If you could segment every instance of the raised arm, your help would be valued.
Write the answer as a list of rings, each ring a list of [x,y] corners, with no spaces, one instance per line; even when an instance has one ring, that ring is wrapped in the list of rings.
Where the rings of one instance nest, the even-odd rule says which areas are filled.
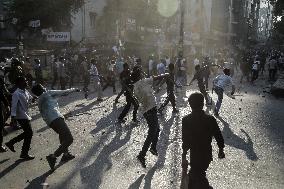
[[[51,96],[55,97],[58,96],[67,95],[73,92],[78,91],[78,89],[74,88],[70,88],[72,89],[62,90],[51,90],[47,91],[49,92]]]

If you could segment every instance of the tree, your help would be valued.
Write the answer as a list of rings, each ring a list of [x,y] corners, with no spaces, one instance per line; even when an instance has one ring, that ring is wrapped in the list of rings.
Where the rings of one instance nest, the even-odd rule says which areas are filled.
[[[270,0],[270,1],[273,6],[273,38],[275,38],[278,43],[282,43],[282,42],[284,39],[284,1],[282,0]]]
[[[72,14],[77,12],[84,2],[84,0],[11,0],[9,4],[9,16],[13,18],[18,18],[17,29],[20,32],[24,30],[28,27],[29,22],[32,20],[40,20],[41,24],[41,28],[53,28],[54,30],[67,29],[72,26]]]

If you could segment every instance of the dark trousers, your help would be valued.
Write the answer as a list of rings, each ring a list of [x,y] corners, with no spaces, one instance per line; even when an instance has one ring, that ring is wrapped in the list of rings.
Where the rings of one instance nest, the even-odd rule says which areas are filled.
[[[218,99],[216,103],[215,110],[216,113],[219,113],[219,109],[220,110],[223,98],[223,94],[224,90],[223,89],[219,87],[215,87],[214,90],[218,96]]]
[[[210,189],[212,188],[209,184],[208,180],[206,176],[206,170],[208,169],[210,162],[206,162],[204,163],[198,162],[200,163],[191,163],[191,167],[189,171],[189,183],[188,188],[193,189]]]
[[[167,106],[170,101],[174,111],[176,109],[176,105],[174,91],[167,91],[167,95],[166,99],[162,104],[159,109],[159,111],[162,111],[163,110],[165,106]]]
[[[255,81],[258,77],[258,71],[257,70],[253,70],[252,73],[252,75],[251,82]]]
[[[66,81],[65,77],[60,77],[60,82],[61,90],[65,90],[66,88]]]
[[[206,89],[208,89],[209,75],[205,75],[204,78],[205,85]]]
[[[79,75],[74,71],[72,72],[70,72],[69,84],[69,88],[72,88],[74,85],[74,80],[76,82],[77,80],[77,83],[80,82],[80,78],[81,80],[80,76],[81,75]]]
[[[55,73],[54,72],[53,79],[53,80],[51,88],[54,89],[54,85],[55,86],[58,79],[58,75]]]
[[[116,93],[115,80],[108,80],[110,81],[106,81],[105,85],[104,85],[102,90],[104,91],[108,86],[109,88],[109,86],[113,88],[113,93]]]
[[[131,105],[135,106],[134,107],[133,114],[133,120],[136,120],[137,118],[137,113],[139,106],[139,105],[136,99],[130,94],[128,93],[130,92],[125,92],[126,102],[127,104],[125,106],[118,119],[121,120],[123,120],[125,116],[126,116],[130,109]]]
[[[83,89],[85,92],[88,91],[88,86],[90,83],[90,75],[89,74],[85,74],[83,77],[84,82],[83,86],[85,87]]]
[[[16,137],[10,140],[8,143],[14,145],[14,144],[19,142],[23,140],[24,140],[22,148],[21,154],[26,155],[27,155],[30,148],[31,141],[33,134],[33,132],[31,126],[30,120],[24,119],[17,119],[18,122],[22,128],[24,132],[19,135]]]
[[[277,69],[269,69],[269,79],[271,80],[275,80],[276,70]]]
[[[206,103],[209,103],[208,93],[206,91],[204,84],[198,84],[198,85],[200,92],[201,93],[202,93],[206,101]]]
[[[141,151],[139,155],[140,155],[143,157],[145,157],[148,150],[151,144],[151,148],[156,150],[156,148],[159,136],[160,129],[159,128],[157,113],[157,108],[155,107],[145,113],[143,115],[147,122],[149,128],[148,133],[148,134],[145,141]]]
[[[69,146],[73,143],[73,137],[70,130],[66,124],[64,119],[62,118],[58,118],[53,121],[52,122],[49,126],[51,128],[59,135],[60,145],[56,151],[54,153],[55,156],[58,157],[63,153],[67,153],[68,151]]]

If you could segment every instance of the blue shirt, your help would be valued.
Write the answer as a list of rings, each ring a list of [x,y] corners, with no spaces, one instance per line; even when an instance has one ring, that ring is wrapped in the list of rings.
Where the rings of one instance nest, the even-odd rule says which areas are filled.
[[[49,125],[56,119],[62,117],[60,118],[64,118],[64,117],[59,110],[59,107],[57,99],[55,97],[70,93],[76,90],[77,89],[71,88],[73,89],[61,90],[49,90],[45,92],[41,95],[39,96],[38,107],[43,119],[46,123],[48,125]]]

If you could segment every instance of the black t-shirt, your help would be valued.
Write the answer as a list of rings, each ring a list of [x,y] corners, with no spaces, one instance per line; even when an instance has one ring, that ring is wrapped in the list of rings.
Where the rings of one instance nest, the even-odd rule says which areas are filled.
[[[184,152],[187,152],[190,148],[190,164],[199,163],[204,163],[212,161],[212,148],[211,144],[213,136],[216,140],[219,148],[224,148],[224,140],[215,118],[213,116],[207,115],[202,110],[200,111],[194,112],[186,116],[182,120],[182,147]]]
[[[193,80],[197,80],[199,86],[202,85],[204,85],[203,76],[203,71],[201,68],[200,70],[196,72],[193,78]]]

